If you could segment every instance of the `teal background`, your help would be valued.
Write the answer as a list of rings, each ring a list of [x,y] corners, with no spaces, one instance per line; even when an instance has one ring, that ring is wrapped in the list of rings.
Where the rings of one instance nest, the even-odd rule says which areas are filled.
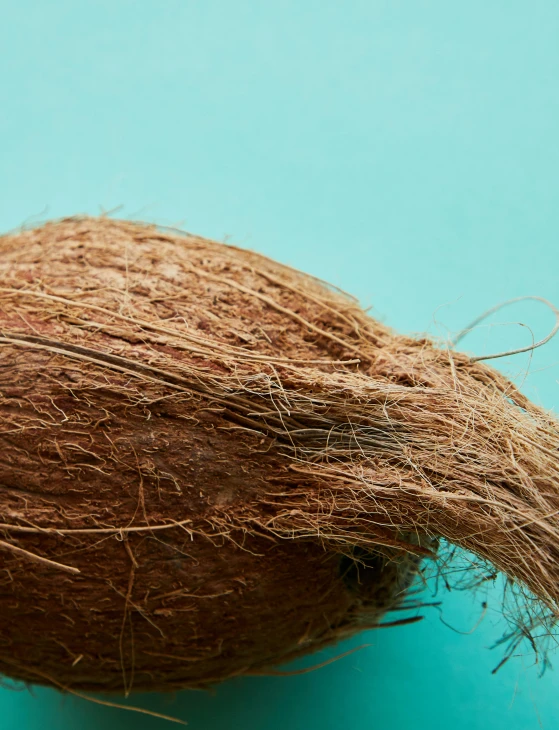
[[[193,232],[250,247],[333,282],[359,296],[374,315],[403,331],[448,337],[490,306],[517,295],[534,294],[559,302],[558,274],[559,192],[559,4],[554,0],[471,0],[462,3],[445,0],[321,0],[101,0],[97,2],[6,0],[0,4],[0,231],[76,212],[97,213],[122,206],[116,215],[181,226]],[[539,680],[528,648],[493,677],[490,672],[502,655],[487,648],[500,635],[498,587],[476,595],[459,592],[442,595],[444,621],[466,633],[478,622],[482,599],[490,602],[486,617],[473,633],[464,636],[443,625],[435,609],[418,625],[368,633],[296,666],[312,663],[365,642],[371,646],[313,673],[290,677],[239,679],[220,686],[213,695],[185,692],[172,697],[142,696],[135,703],[185,719],[191,729],[302,730],[311,726],[329,730],[554,729],[559,725],[559,675],[551,669]],[[167,728],[163,721],[97,706],[38,687],[29,691],[0,690],[1,729]],[[460,345],[479,354],[526,345],[551,329],[554,316],[533,301],[504,309]],[[533,399],[551,409],[559,404],[559,341],[533,353],[495,361]]]

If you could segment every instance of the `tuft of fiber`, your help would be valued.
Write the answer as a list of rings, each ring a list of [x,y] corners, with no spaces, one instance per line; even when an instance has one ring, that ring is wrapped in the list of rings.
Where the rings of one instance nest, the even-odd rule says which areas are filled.
[[[365,314],[354,299],[315,279],[254,253],[157,226],[99,218],[72,218],[0,237],[0,554],[0,673],[69,690],[122,691],[202,687],[238,674],[269,672],[273,666],[382,623],[385,612],[414,604],[408,590],[424,560],[435,560],[440,539],[469,550],[533,594],[554,621],[559,601],[559,424],[493,368],[428,340],[400,336]]]

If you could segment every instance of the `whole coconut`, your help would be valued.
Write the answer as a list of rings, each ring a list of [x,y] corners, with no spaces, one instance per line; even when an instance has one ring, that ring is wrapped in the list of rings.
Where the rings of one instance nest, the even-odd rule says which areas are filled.
[[[122,691],[202,687],[234,675],[259,672],[380,623],[384,613],[401,605],[423,557],[434,558],[441,537],[476,553],[534,592],[554,615],[559,591],[557,421],[528,401],[496,370],[427,340],[399,336],[366,315],[354,300],[318,281],[250,252],[156,226],[99,218],[71,218],[0,238],[0,514],[2,573],[0,588],[0,673],[69,690]]]

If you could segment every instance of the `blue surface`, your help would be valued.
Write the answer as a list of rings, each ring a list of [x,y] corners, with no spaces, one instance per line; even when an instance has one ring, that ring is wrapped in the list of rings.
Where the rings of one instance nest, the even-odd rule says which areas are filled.
[[[523,294],[538,294],[558,302],[559,164],[559,6],[555,0],[448,2],[444,0],[389,1],[199,0],[44,2],[23,0],[2,5],[0,31],[0,230],[77,212],[96,213],[122,205],[119,216],[147,219],[250,247],[331,281],[358,295],[376,316],[403,331],[447,336],[495,303]],[[482,599],[490,602],[486,617],[471,635],[458,634],[442,624],[435,610],[421,624],[368,634],[338,647],[339,652],[367,641],[371,646],[313,673],[293,677],[240,679],[219,687],[214,695],[182,693],[173,698],[140,696],[137,704],[184,718],[193,730],[225,729],[430,730],[557,728],[559,723],[558,676],[552,669],[539,681],[529,650],[492,676],[499,654],[486,648],[498,637],[499,590],[488,590],[487,595],[444,594],[444,620],[461,631],[469,631],[479,619]],[[57,728],[165,728],[165,722],[92,705],[45,689],[17,692],[0,690],[2,730]],[[530,329],[506,322],[528,324],[538,339],[552,327],[554,317],[541,305],[526,302],[502,311],[462,344],[479,354],[530,344]],[[495,362],[521,384],[525,393],[549,409],[559,405],[559,342],[533,353]]]

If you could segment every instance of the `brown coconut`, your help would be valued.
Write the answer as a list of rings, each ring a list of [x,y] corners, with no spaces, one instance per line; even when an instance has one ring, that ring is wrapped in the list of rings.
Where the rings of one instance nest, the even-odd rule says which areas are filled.
[[[559,436],[557,420],[531,403],[497,370],[429,340],[400,336],[365,314],[353,298],[255,253],[151,225],[97,218],[72,218],[0,237],[0,673],[69,690],[122,691],[202,687],[238,674],[257,673],[381,623],[386,612],[406,604],[406,593],[423,559],[434,560],[440,537],[472,552],[536,595],[554,617],[559,596]]]

